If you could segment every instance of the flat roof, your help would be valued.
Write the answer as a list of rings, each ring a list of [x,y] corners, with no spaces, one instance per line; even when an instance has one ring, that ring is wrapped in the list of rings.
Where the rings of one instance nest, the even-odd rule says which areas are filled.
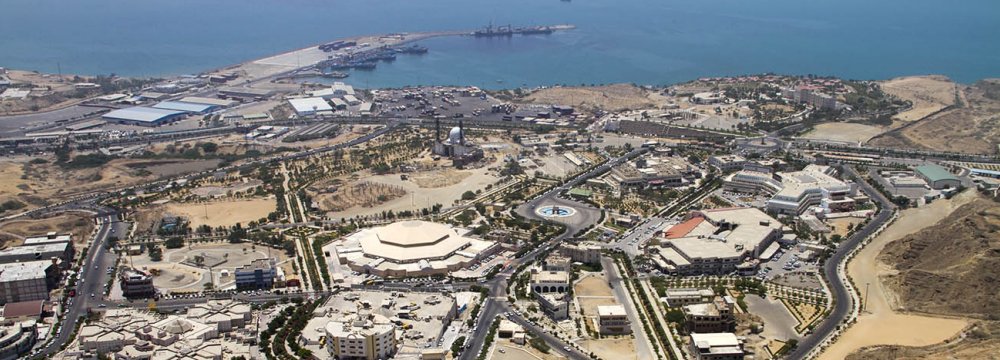
[[[236,101],[215,98],[203,97],[190,96],[179,99],[180,102],[198,104],[205,104],[210,105],[221,106],[226,107],[234,105]]]
[[[36,300],[32,301],[26,301],[10,303],[5,304],[3,308],[3,318],[13,318],[25,316],[32,316],[37,317],[42,314],[44,301],[42,300]]]
[[[173,117],[184,115],[184,111],[173,110],[148,107],[131,107],[112,111],[103,115],[103,118],[110,119],[135,121],[146,122],[154,122]]]
[[[297,113],[301,113],[319,111],[332,111],[333,109],[331,105],[324,99],[320,97],[312,97],[310,98],[289,99],[288,101]]]
[[[597,311],[599,316],[626,316],[626,312],[623,305],[603,305],[597,307]]]
[[[35,260],[37,261],[18,262],[12,263],[0,264],[0,282],[8,282],[44,278],[46,277],[46,269],[54,265],[52,261],[48,260]]]
[[[181,102],[182,101],[164,101],[153,105],[153,108],[161,109],[174,110],[195,113],[203,113],[209,111],[217,106],[215,105]]]
[[[413,262],[423,259],[440,259],[459,255],[460,250],[477,253],[490,247],[494,243],[463,236],[458,229],[445,224],[416,220],[411,221],[402,221],[378,227],[363,229],[348,237],[348,243],[357,241],[365,255],[381,259],[387,259],[396,262]]]
[[[67,242],[56,242],[54,243],[48,243],[29,245],[25,245],[14,247],[0,251],[0,256],[5,256],[27,254],[33,254],[38,253],[42,254],[51,253],[61,253],[66,251],[71,245]]]

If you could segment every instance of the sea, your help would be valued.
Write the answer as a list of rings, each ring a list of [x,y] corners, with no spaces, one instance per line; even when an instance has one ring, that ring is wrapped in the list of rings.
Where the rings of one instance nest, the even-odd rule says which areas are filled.
[[[489,89],[539,86],[620,83],[663,85],[704,77],[764,73],[829,75],[853,79],[882,79],[908,75],[942,74],[965,84],[989,77],[1000,77],[1000,1],[989,0],[407,0],[0,0],[0,67],[85,75],[164,76],[191,74],[349,36],[386,33],[476,29],[489,24],[523,26],[573,23],[577,29],[546,35],[503,38],[443,37],[420,42],[431,50],[426,55],[402,55],[396,62],[379,64],[375,71],[353,71],[347,82],[366,89],[412,85],[474,85]]]

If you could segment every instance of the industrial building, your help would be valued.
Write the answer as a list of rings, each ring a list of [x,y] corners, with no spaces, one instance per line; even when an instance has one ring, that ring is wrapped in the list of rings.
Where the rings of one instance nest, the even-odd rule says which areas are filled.
[[[600,335],[614,335],[627,334],[631,333],[630,323],[624,306],[620,305],[604,305],[596,307],[598,315],[596,319]]]
[[[127,125],[150,126],[159,126],[170,122],[177,121],[184,118],[188,113],[184,111],[154,108],[152,107],[130,107],[128,108],[114,110],[103,115],[102,118],[110,122]]]
[[[744,273],[754,272],[759,264],[758,258],[763,253],[776,250],[779,245],[776,241],[782,237],[783,225],[757,208],[731,208],[696,211],[690,213],[684,221],[666,230],[659,247],[649,247],[653,262],[664,271],[673,274],[689,275],[706,274],[727,274],[738,270]]]
[[[465,268],[473,262],[486,257],[500,250],[498,243],[467,237],[469,231],[444,224],[415,220],[397,222],[382,226],[362,229],[342,239],[335,247],[339,261],[355,271],[387,277],[421,276],[443,274]]]
[[[47,300],[49,296],[49,291],[57,286],[60,279],[60,271],[55,261],[47,260],[39,260],[37,261],[17,262],[0,264],[0,300],[3,304],[15,302],[38,300]]]
[[[929,164],[916,167],[915,170],[916,175],[925,180],[931,188],[937,190],[949,188],[957,188],[961,186],[961,182],[957,177],[952,174],[945,168],[935,164]]]
[[[206,104],[190,103],[178,101],[163,101],[152,106],[152,108],[168,110],[182,111],[186,113],[203,115],[211,112],[219,108],[218,106],[214,105]]]
[[[297,115],[302,116],[306,116],[325,113],[333,113],[333,108],[324,98],[318,97],[311,97],[309,98],[305,98],[289,99],[288,102],[293,108]]]

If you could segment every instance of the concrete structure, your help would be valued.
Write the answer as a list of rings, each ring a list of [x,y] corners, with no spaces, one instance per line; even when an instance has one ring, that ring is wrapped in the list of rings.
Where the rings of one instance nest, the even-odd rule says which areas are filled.
[[[564,256],[560,254],[552,254],[547,257],[543,263],[542,269],[545,271],[560,271],[567,272],[571,270],[572,262],[571,258]]]
[[[395,328],[388,318],[381,315],[363,312],[356,314],[347,315],[339,321],[330,321],[325,328],[327,336],[327,348],[330,354],[337,359],[360,359],[375,360],[392,358],[397,349],[397,345],[395,333]]]
[[[443,224],[416,220],[398,222],[382,226],[362,229],[341,240],[336,247],[337,256],[341,264],[346,264],[354,271],[388,277],[422,276],[447,273],[464,268],[473,262],[486,257],[500,250],[499,246],[494,242],[467,237],[468,231]]]
[[[27,301],[6,303],[3,307],[2,319],[1,324],[6,325],[28,321],[39,321],[44,311],[44,300],[33,300]]]
[[[58,243],[70,243],[73,234],[59,234],[55,232],[50,232],[46,234],[38,236],[27,237],[22,244],[22,246],[29,245],[38,245]]]
[[[598,315],[597,320],[597,325],[600,334],[609,335],[627,334],[631,332],[630,323],[624,306],[620,305],[609,305],[607,306],[598,306],[597,311]]]
[[[541,308],[546,315],[556,321],[568,318],[569,308],[569,302],[565,293],[546,293],[542,294],[536,294],[536,297]]]
[[[601,247],[595,244],[587,243],[574,244],[565,242],[560,244],[560,253],[570,258],[572,261],[579,262],[586,264],[599,264],[601,259]]]
[[[707,333],[728,332],[735,331],[736,321],[733,312],[735,301],[729,296],[724,297],[716,296],[712,302],[706,303],[685,305],[682,309],[685,315],[686,324],[690,332],[695,333]]]
[[[471,143],[466,141],[463,123],[459,120],[459,126],[451,129],[446,139],[441,140],[441,133],[440,124],[438,120],[435,121],[435,140],[431,150],[434,155],[451,158],[454,166],[461,167],[482,159],[484,155],[483,149]]]
[[[667,289],[664,298],[662,299],[669,307],[677,307],[692,304],[710,302],[715,295],[711,289],[679,288],[675,288],[673,289]]]
[[[192,305],[187,314],[165,316],[134,309],[112,309],[105,312],[104,316],[81,327],[78,333],[78,342],[68,348],[68,352],[78,353],[83,359],[98,354],[114,353],[117,360],[148,360],[152,359],[187,360],[221,360],[241,356],[250,359],[249,345],[257,339],[257,333],[246,325],[253,323],[251,308],[246,304],[225,300]]]
[[[651,247],[649,251],[653,254],[652,260],[661,269],[672,274],[692,275],[697,274],[727,274],[738,270],[745,273],[754,272],[758,265],[757,257],[773,242],[781,238],[783,225],[779,222],[756,208],[732,208],[728,209],[716,209],[691,212],[682,223],[676,225],[667,230],[659,247]]]
[[[238,103],[236,101],[224,99],[192,96],[182,98],[178,101],[185,103],[211,105],[213,105],[219,108],[223,108],[232,106]]]
[[[810,86],[800,86],[793,88],[787,88],[782,90],[782,96],[787,100],[798,103],[806,103],[822,109],[837,109],[837,103],[835,98],[829,95],[820,92],[818,87]]]
[[[148,107],[131,107],[122,109],[114,110],[103,115],[102,118],[111,122],[127,125],[150,126],[158,126],[184,118],[188,113],[184,111],[171,110]]]
[[[124,297],[131,299],[138,298],[148,298],[156,296],[156,290],[153,284],[153,280],[151,275],[139,270],[131,269],[122,269],[119,274],[119,283]]]
[[[293,108],[297,115],[302,116],[306,116],[324,113],[332,113],[333,107],[324,99],[320,97],[312,97],[308,98],[289,99],[288,102]]]
[[[773,174],[747,170],[742,170],[728,176],[724,180],[724,188],[729,191],[759,193],[772,195],[766,206],[767,210],[786,215],[798,215],[812,207],[818,206],[825,213],[848,211],[854,209],[855,201],[851,196],[855,195],[857,191],[853,184],[848,184],[832,176],[835,172],[833,168],[827,166],[809,165],[800,171],[790,172],[781,172]]]
[[[556,293],[564,293],[569,291],[570,276],[568,272],[562,271],[539,271],[533,268],[533,272],[530,277],[529,284],[530,290],[537,294]]]
[[[37,322],[33,320],[29,320],[6,325],[0,326],[0,360],[10,360],[27,358],[27,355],[35,344],[37,340],[37,332],[38,334]]]
[[[609,177],[622,187],[674,187],[687,185],[700,176],[700,171],[684,159],[677,157],[646,156],[635,160],[612,167]]]
[[[744,354],[741,341],[732,333],[695,333],[690,335],[692,352],[697,360],[743,360]]]
[[[721,172],[726,173],[732,171],[741,170],[747,162],[747,160],[741,156],[732,154],[725,155],[709,156],[708,163],[709,165],[717,169]]]
[[[38,260],[48,260],[59,259],[65,267],[72,263],[74,252],[72,245],[67,242],[53,242],[36,245],[29,245],[13,247],[0,251],[0,263],[24,262]]]
[[[60,277],[60,271],[56,261],[49,260],[32,261],[0,264],[0,300],[3,304],[15,302],[38,300],[48,300],[50,291],[58,284]]]
[[[218,89],[219,94],[229,97],[253,99],[263,99],[271,96],[274,92],[271,90],[254,88],[244,87],[222,87]]]
[[[915,168],[916,175],[925,180],[932,189],[958,188],[961,184],[960,180],[943,167],[933,164],[929,164],[927,165],[922,165]]]
[[[251,263],[235,269],[234,274],[236,289],[271,289],[274,285],[278,272],[274,259],[265,258],[253,260]]]

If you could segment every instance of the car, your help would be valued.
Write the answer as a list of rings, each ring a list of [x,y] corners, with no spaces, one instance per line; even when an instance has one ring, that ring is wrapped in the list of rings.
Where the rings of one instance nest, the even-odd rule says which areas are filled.
[[[96,294],[92,293],[91,292],[90,297],[94,298],[96,296],[94,295]]]
[[[100,304],[97,306],[100,308],[105,308],[106,306],[106,304],[102,304],[104,303]]]

